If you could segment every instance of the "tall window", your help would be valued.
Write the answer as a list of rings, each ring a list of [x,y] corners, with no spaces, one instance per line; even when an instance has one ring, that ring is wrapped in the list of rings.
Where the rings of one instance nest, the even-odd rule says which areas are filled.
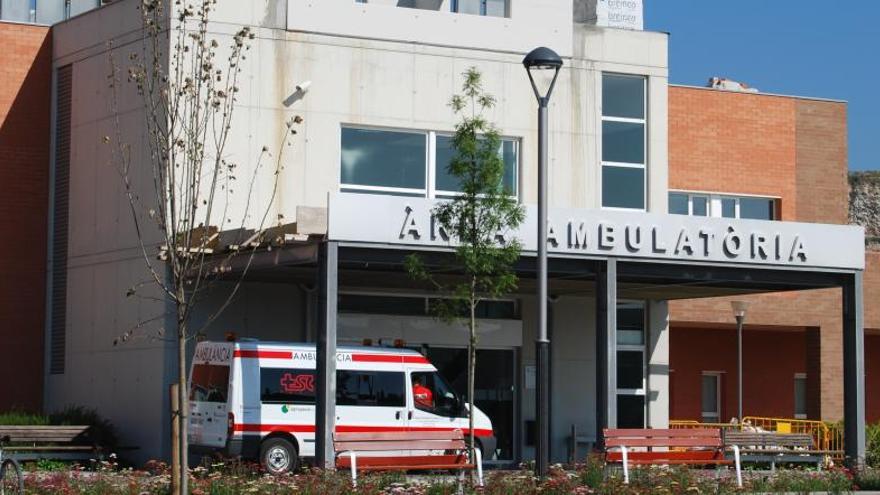
[[[342,191],[424,197],[449,197],[455,195],[460,189],[457,179],[448,172],[448,166],[454,155],[451,135],[429,131],[394,130],[350,127],[346,126],[341,129],[341,163],[340,178]],[[505,172],[501,186],[515,197],[518,193],[518,170],[519,140],[502,138],[498,151],[505,164]]]
[[[645,424],[645,402],[646,390],[645,355],[646,351],[645,340],[645,305],[641,302],[620,302],[617,307],[617,427],[622,428],[643,428]]]
[[[777,209],[776,205],[777,199],[773,198],[749,196],[733,196],[713,194],[681,192],[669,192],[669,200],[668,207],[669,213],[686,215],[765,220],[777,220]]]
[[[641,76],[635,76],[612,74],[603,74],[602,95],[602,206],[610,208],[645,209],[646,201],[646,79]]]
[[[796,373],[794,376],[794,417],[797,419],[807,419],[807,375],[804,373]]]
[[[702,422],[707,423],[720,423],[721,374],[716,372],[702,372],[701,408],[702,412],[701,417]]]

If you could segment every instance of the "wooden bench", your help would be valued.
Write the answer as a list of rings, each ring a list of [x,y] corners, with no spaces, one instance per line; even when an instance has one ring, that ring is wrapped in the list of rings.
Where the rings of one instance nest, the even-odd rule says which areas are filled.
[[[474,449],[476,462],[471,462],[468,457],[468,448],[461,430],[439,432],[428,431],[365,433],[335,433],[333,438],[336,457],[336,464],[338,468],[350,467],[353,485],[357,487],[357,471],[400,471],[423,470],[456,470],[463,474],[465,470],[476,469],[480,486],[483,484],[482,459],[480,449]]]
[[[808,434],[791,434],[771,432],[755,432],[730,430],[724,433],[723,438],[725,447],[734,451],[734,456],[739,456],[742,462],[769,463],[774,471],[777,463],[814,463],[820,468],[826,456],[832,453],[828,451],[815,450],[812,436]]]
[[[4,451],[17,460],[26,461],[44,459],[67,460],[79,460],[99,457],[101,453],[101,448],[92,441],[89,434],[90,426],[81,425],[63,426],[40,425],[36,426],[10,426],[0,425],[0,438],[8,437],[10,445],[4,447]]]
[[[720,429],[604,429],[605,458],[607,463],[622,463],[625,483],[629,482],[629,465],[714,465],[725,465],[736,464],[737,480],[741,487],[741,473],[740,464],[725,457]]]

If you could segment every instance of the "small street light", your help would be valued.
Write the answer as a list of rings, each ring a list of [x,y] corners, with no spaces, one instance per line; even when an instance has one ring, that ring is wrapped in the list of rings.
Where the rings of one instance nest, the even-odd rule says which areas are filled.
[[[539,47],[527,54],[523,61],[539,106],[538,115],[538,257],[538,292],[537,296],[538,310],[538,336],[536,342],[537,410],[536,475],[545,476],[549,469],[549,342],[547,328],[548,281],[547,270],[547,141],[548,103],[561,67],[563,63],[558,54],[546,47]],[[538,88],[547,78],[538,77],[538,82],[533,74],[551,70],[554,71],[548,87]]]
[[[748,306],[748,302],[744,301],[730,301],[733,311],[737,326],[737,360],[738,380],[738,421],[742,424],[743,412],[743,349],[742,338],[743,326]]]

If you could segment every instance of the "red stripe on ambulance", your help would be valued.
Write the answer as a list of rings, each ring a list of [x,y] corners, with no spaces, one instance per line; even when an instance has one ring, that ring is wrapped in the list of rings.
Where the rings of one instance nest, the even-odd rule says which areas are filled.
[[[409,427],[375,426],[338,425],[335,432],[342,433],[367,432],[375,433],[386,432],[411,432],[415,431],[424,432],[436,432],[460,430],[466,435],[470,431],[466,428],[434,427]],[[234,432],[252,432],[267,433],[279,431],[281,432],[302,433],[314,433],[316,429],[314,425],[282,425],[260,424],[234,424]],[[486,429],[475,429],[474,434],[478,437],[485,437],[492,436],[492,430]]]
[[[359,362],[386,363],[424,364],[431,364],[425,357],[421,356],[386,354],[352,354],[352,362]]]
[[[275,359],[292,359],[292,352],[282,351],[245,350],[234,350],[234,358],[252,358]]]

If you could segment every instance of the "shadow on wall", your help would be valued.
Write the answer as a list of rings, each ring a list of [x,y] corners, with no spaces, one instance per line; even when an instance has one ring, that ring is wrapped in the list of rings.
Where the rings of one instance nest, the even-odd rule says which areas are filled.
[[[42,408],[43,380],[43,351],[48,192],[50,133],[51,77],[51,38],[48,28],[0,23],[0,43],[4,47],[0,55],[0,138],[0,183],[5,187],[0,199],[0,235],[7,241],[0,244],[0,272],[7,283],[0,284],[0,341],[13,344],[0,351],[0,376],[15,376],[16,380],[7,380],[0,396],[0,411],[15,409],[38,411]],[[21,74],[27,70],[20,87],[10,82],[21,80]]]

